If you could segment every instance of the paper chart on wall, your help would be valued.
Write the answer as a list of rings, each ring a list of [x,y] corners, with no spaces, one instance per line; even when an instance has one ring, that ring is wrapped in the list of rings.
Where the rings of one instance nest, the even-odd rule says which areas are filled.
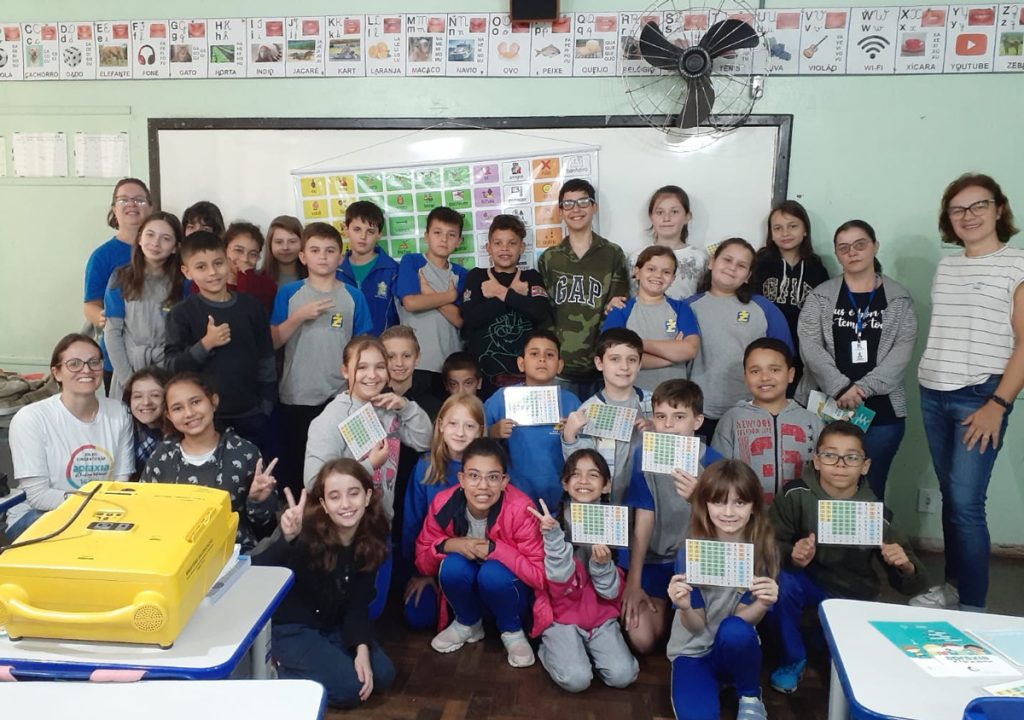
[[[100,21],[95,23],[94,37],[98,50],[98,64],[96,78],[103,80],[122,80],[133,79],[133,70],[130,62],[131,46],[131,33],[129,21]]]
[[[209,76],[216,78],[240,78],[246,76],[248,50],[246,44],[248,24],[245,18],[211,19],[207,24]]]
[[[575,544],[601,544],[619,547],[627,547],[629,542],[629,507],[619,505],[606,505],[599,503],[578,503],[574,502],[569,504],[569,512],[571,524],[571,541]]]
[[[527,426],[546,425],[556,425],[561,421],[559,405],[559,394],[557,386],[539,386],[535,387],[519,386],[507,387],[504,392],[505,408],[505,417],[511,420],[517,425]]]
[[[283,16],[273,18],[249,18],[246,45],[246,55],[248,60],[247,77],[285,77],[286,53],[285,22]]]
[[[339,432],[347,444],[352,456],[358,459],[362,459],[377,445],[387,437],[384,429],[371,404],[367,402],[338,425]]]
[[[342,233],[345,209],[354,201],[371,201],[384,210],[385,224],[378,245],[396,259],[410,252],[422,252],[428,212],[442,205],[458,210],[464,217],[463,239],[450,258],[467,268],[490,266],[486,252],[487,232],[494,217],[502,213],[515,215],[524,223],[527,233],[521,266],[535,267],[537,253],[562,241],[563,234],[557,196],[562,183],[568,178],[583,178],[595,181],[598,176],[597,151],[586,146],[573,146],[557,152],[516,156],[499,156],[474,160],[415,163],[403,166],[367,168],[339,166],[329,171],[293,171],[293,180],[297,204],[297,214],[304,222],[319,221],[333,223]]]
[[[846,70],[847,74],[881,75],[892,74],[895,69],[896,39],[900,7],[889,7],[869,7],[851,8],[850,13],[850,24]]]
[[[168,21],[169,48],[169,75],[173,78],[208,78],[209,67],[208,63],[207,22],[203,19],[173,19]]]
[[[950,5],[947,20],[945,63],[944,72],[956,74],[964,73],[991,72],[993,68],[996,34],[997,5],[979,6]]]
[[[999,5],[999,30],[994,67],[995,72],[1024,72],[1024,4]]]
[[[0,81],[13,81],[22,80],[24,75],[21,26],[16,23],[0,23]]]
[[[586,413],[589,420],[582,430],[583,433],[592,436],[612,439],[627,442],[631,439],[637,414],[637,409],[605,404],[601,402],[594,402],[587,406]]]
[[[287,77],[311,77],[325,75],[324,42],[325,21],[323,17],[288,17],[286,27],[285,68]]]
[[[55,80],[60,78],[60,57],[58,31],[58,24],[50,21],[41,23],[23,23],[21,27],[21,36],[23,53],[24,80]]]
[[[129,136],[127,132],[115,133],[94,133],[76,132],[74,138],[75,173],[77,177],[94,177],[117,178],[130,176]]]
[[[643,28],[648,22],[653,22],[661,28],[663,21],[663,12],[620,12],[618,27],[619,33],[617,75],[645,75],[652,76],[660,72],[643,59],[640,51],[639,38]]]
[[[0,135],[0,177],[7,177],[7,149],[6,138]]]
[[[60,50],[59,76],[61,80],[95,79],[98,61],[96,46],[94,42],[94,25],[90,22],[61,22],[58,26]]]
[[[66,177],[68,173],[66,134],[62,132],[15,132],[12,136],[12,149],[14,164],[14,175],[20,177]]]
[[[536,77],[566,77],[572,75],[575,44],[570,15],[563,14],[555,21],[531,23],[531,32],[530,74]]]
[[[698,475],[700,452],[700,438],[695,436],[682,436],[662,433],[644,432],[642,442],[642,471],[647,472],[671,474],[676,467],[695,477]]]
[[[487,75],[493,77],[526,77],[530,75],[531,61],[531,24],[523,22],[512,22],[508,13],[491,13],[490,18],[489,53]]]
[[[365,19],[365,42],[366,72],[369,77],[401,76],[405,74],[406,35],[403,15],[367,15]]]
[[[615,75],[619,56],[619,31],[617,14],[612,12],[583,12],[573,15],[574,29],[574,50],[573,75],[579,77],[603,77]]]
[[[447,76],[461,77],[470,76],[486,76],[488,65],[488,32],[489,16],[486,12],[476,14],[448,14],[447,19],[447,34],[445,46],[447,64],[445,72]]]
[[[848,9],[823,10],[803,10],[802,18],[800,63],[799,70],[801,75],[835,75],[844,74],[846,69],[849,14]]]
[[[407,43],[406,66],[406,76],[441,76],[445,74],[447,54],[446,39],[446,15],[438,14],[415,14],[405,16],[405,23]]]
[[[168,24],[166,20],[148,20],[144,21],[131,21],[132,49],[129,59],[132,66],[134,79],[160,79],[169,77],[169,57]]]
[[[884,519],[884,508],[882,502],[841,501],[835,500],[818,500],[817,543],[822,544],[881,547],[883,539]]]
[[[748,588],[752,585],[754,574],[754,553],[752,544],[688,538],[685,542],[686,566],[686,582],[691,585],[697,585]]]
[[[361,77],[366,75],[365,48],[363,42],[364,17],[360,16],[333,16],[325,18],[327,43],[325,66],[325,74],[329,77]]]

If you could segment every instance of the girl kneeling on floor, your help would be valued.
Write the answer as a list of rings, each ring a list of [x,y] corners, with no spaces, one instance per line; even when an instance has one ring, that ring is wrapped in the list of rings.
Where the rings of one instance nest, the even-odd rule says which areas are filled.
[[[528,512],[533,503],[524,493],[509,484],[506,453],[497,442],[488,438],[477,438],[464,449],[458,486],[442,491],[433,500],[416,543],[416,567],[423,576],[437,577],[442,592],[454,612],[455,620],[431,640],[431,647],[441,653],[455,652],[468,642],[477,642],[484,637],[483,620],[485,613],[494,617],[511,666],[526,667],[535,662],[533,650],[523,630],[523,618],[531,604],[531,589],[538,592],[533,607],[533,628],[544,628],[551,623],[551,608],[545,592],[544,549],[536,518]],[[441,604],[441,625],[447,620],[447,608]]]
[[[688,538],[754,544],[754,577],[750,588],[706,586],[695,587],[687,583],[685,545],[676,558],[676,573],[669,583],[668,594],[677,609],[667,649],[672,666],[671,685],[673,709],[678,720],[716,720],[720,717],[719,694],[723,682],[734,685],[738,698],[737,720],[765,720],[766,714],[760,691],[761,648],[755,627],[778,598],[778,586],[775,579],[779,564],[772,528],[764,508],[763,492],[756,474],[741,460],[720,460],[710,465],[700,477],[691,499],[692,513]]]
[[[369,472],[352,458],[330,460],[319,471],[308,494],[304,488],[297,503],[289,489],[285,489],[288,507],[281,515],[279,529],[257,547],[252,558],[253,564],[289,567],[295,575],[294,584],[273,615],[272,644],[280,678],[310,679],[323,684],[331,707],[352,708],[368,698],[375,689],[385,690],[393,683],[395,672],[391,661],[375,641],[368,611],[374,596],[377,570],[387,555],[388,521]]]
[[[554,621],[542,630],[542,643],[538,652],[541,662],[555,683],[569,692],[581,692],[590,686],[594,667],[604,683],[612,687],[623,688],[635,682],[639,670],[638,663],[627,647],[618,619],[624,587],[624,573],[615,565],[610,547],[603,544],[573,546],[569,539],[571,532],[568,502],[563,501],[562,523],[552,517],[541,498],[542,513],[529,509],[539,520],[544,542],[545,555],[544,564]],[[611,476],[607,463],[597,450],[581,449],[571,454],[563,467],[561,481],[567,497],[572,503],[599,503],[611,493]]]

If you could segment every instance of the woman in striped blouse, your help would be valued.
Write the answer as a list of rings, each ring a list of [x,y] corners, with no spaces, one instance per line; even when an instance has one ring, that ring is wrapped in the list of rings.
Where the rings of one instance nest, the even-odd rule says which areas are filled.
[[[919,368],[923,421],[943,500],[942,518],[946,560],[945,583],[910,601],[914,605],[982,610],[986,602],[990,545],[985,508],[986,492],[1014,400],[1024,385],[1024,250],[1005,245],[1016,231],[1010,206],[998,183],[989,176],[968,174],[952,182],[943,193],[939,225],[943,241],[961,246],[963,251],[940,259],[932,289],[933,312],[927,343]]]

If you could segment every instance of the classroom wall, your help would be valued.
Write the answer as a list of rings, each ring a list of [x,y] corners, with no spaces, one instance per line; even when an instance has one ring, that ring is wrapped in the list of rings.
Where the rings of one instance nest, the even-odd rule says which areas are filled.
[[[794,122],[789,194],[808,207],[815,230],[815,246],[836,270],[830,237],[837,224],[856,216],[870,221],[878,231],[885,270],[911,290],[922,322],[921,351],[928,320],[930,281],[941,252],[936,226],[937,203],[947,181],[967,170],[983,170],[998,178],[1024,220],[1024,171],[1019,123],[1024,111],[1021,77],[1008,74],[922,77],[769,78],[755,112],[793,114]],[[149,117],[385,116],[426,118],[630,113],[620,79],[358,79],[313,79],[11,83],[0,85],[0,134],[20,130],[126,130],[131,134],[133,174],[148,179],[146,123]],[[104,224],[112,183],[71,179],[41,181],[0,178],[0,366],[19,369],[44,368],[56,338],[82,325],[81,298],[83,265],[90,250],[112,234]],[[935,487],[919,415],[917,391],[912,379],[907,437],[892,469],[889,502],[913,536],[941,541],[940,516],[916,513],[917,487]],[[990,486],[989,516],[994,542],[1024,546],[1024,419],[1015,416]],[[304,0],[296,4],[273,0],[220,1],[181,0],[165,6],[177,16],[255,16],[287,13],[330,14],[366,11],[362,3],[342,0]],[[1,20],[130,19],[160,16],[159,4],[136,7],[129,19],[122,2],[79,0],[70,19],[67,2],[37,0],[33,3],[6,3]],[[505,0],[376,0],[373,11],[507,11]],[[644,9],[652,3],[632,0],[562,0],[562,11]],[[769,7],[795,7],[793,2],[768,2]],[[849,6],[842,2],[815,2],[813,6]],[[639,240],[614,238],[630,246]]]

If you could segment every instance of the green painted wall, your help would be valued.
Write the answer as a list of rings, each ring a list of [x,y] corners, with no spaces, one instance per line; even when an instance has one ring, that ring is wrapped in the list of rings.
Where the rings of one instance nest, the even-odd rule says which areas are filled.
[[[1024,147],[1019,124],[1024,112],[1024,78],[1009,75],[923,77],[769,78],[757,112],[793,114],[794,125],[789,194],[808,207],[816,232],[818,250],[837,268],[831,253],[831,230],[852,216],[869,220],[878,231],[885,270],[908,287],[917,301],[923,327],[928,327],[930,281],[941,251],[936,229],[937,203],[945,183],[967,169],[994,174],[1024,218]],[[146,123],[149,117],[253,117],[286,116],[370,117],[548,116],[631,112],[618,79],[310,79],[17,83],[0,85],[0,134],[18,130],[127,130],[131,137],[134,174],[148,178]],[[0,178],[0,366],[37,369],[45,365],[56,337],[81,326],[82,266],[92,248],[111,235],[104,223],[112,183],[74,180],[36,181]],[[917,487],[935,485],[917,409],[917,394],[912,381],[909,431],[890,478],[890,503],[914,536],[940,538],[939,516],[916,513]],[[1024,419],[1015,418],[990,486],[990,524],[994,542],[1024,544]],[[360,2],[309,0],[295,4],[272,0],[217,2],[179,0],[173,4],[175,16],[224,17],[299,12],[315,15],[366,11]],[[68,3],[49,0],[5,4],[2,20],[127,19],[123,2],[81,0],[69,18]],[[432,2],[376,0],[373,10],[504,11],[508,4],[500,0],[452,0]],[[562,11],[644,9],[650,3],[627,0],[562,0]],[[158,4],[133,8],[146,17],[159,17]],[[789,8],[799,4],[776,2],[769,5]],[[848,6],[837,1],[814,4]]]

